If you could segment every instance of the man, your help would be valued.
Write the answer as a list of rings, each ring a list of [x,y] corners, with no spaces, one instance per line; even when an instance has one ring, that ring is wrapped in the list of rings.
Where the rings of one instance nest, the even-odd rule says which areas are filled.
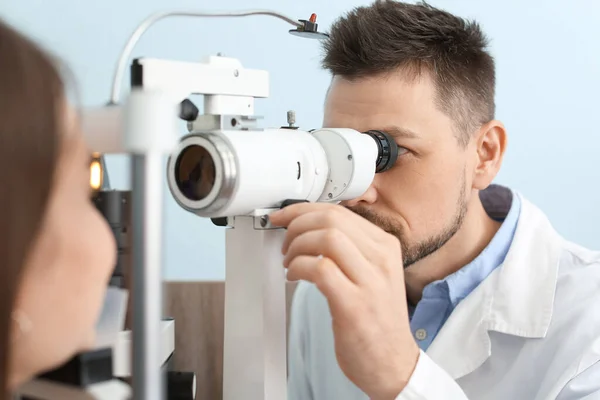
[[[412,5],[389,1],[380,1],[354,10],[333,25],[325,49],[324,66],[334,75],[326,98],[324,127],[349,127],[361,131],[377,129],[394,135],[401,150],[396,167],[377,175],[372,185],[360,198],[341,204],[299,204],[287,207],[270,217],[274,224],[288,228],[283,250],[289,280],[307,280],[298,286],[293,305],[289,346],[289,400],[498,399],[600,399],[600,255],[568,242],[556,233],[542,212],[516,192],[491,184],[500,168],[508,138],[503,124],[494,119],[495,63],[486,50],[486,40],[478,25],[427,5]]]

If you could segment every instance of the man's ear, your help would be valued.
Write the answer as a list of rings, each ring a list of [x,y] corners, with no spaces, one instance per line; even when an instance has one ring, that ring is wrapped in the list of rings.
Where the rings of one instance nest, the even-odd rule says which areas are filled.
[[[483,190],[490,185],[500,169],[507,145],[507,134],[504,126],[500,121],[492,120],[481,127],[476,137],[476,162],[473,180],[473,189]]]

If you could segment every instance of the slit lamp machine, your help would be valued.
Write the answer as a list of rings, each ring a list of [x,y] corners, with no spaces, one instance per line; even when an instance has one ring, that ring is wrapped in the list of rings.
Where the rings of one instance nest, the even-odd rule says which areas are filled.
[[[140,24],[128,41],[118,61],[109,104],[83,112],[83,129],[90,149],[100,154],[127,153],[131,160],[131,191],[124,197],[106,195],[103,201],[129,205],[133,323],[126,340],[91,353],[76,356],[70,363],[25,385],[21,394],[21,399],[88,399],[183,400],[195,397],[192,379],[186,381],[190,388],[185,394],[173,394],[162,367],[173,350],[173,321],[164,322],[162,302],[163,186],[165,177],[171,194],[182,208],[202,218],[208,218],[226,230],[226,256],[223,396],[224,400],[286,400],[286,340],[285,275],[280,251],[285,231],[269,224],[268,213],[296,202],[337,202],[358,197],[368,189],[376,173],[387,170],[396,162],[398,149],[393,139],[379,131],[360,132],[342,127],[305,131],[296,126],[293,112],[288,113],[288,126],[269,129],[259,127],[254,111],[255,99],[269,97],[269,77],[267,71],[248,69],[237,59],[211,55],[201,62],[189,62],[143,57],[128,61],[132,50],[149,26],[168,17],[238,17],[256,15],[275,17],[293,26],[289,33],[302,37],[322,39],[328,35],[319,31],[314,13],[308,20],[293,20],[274,11],[257,10],[223,13],[176,11],[152,15]],[[131,72],[130,90],[124,100],[120,99],[122,79],[128,64]],[[103,166],[92,164],[96,185],[105,187],[108,182],[100,172]],[[121,205],[108,212],[105,204],[100,206],[109,221],[121,218]],[[188,99],[192,95],[204,95],[203,113]],[[178,129],[179,120],[187,121],[188,133],[182,136]],[[122,365],[126,365],[124,375],[115,372]],[[165,155],[168,159],[166,172],[162,163]]]

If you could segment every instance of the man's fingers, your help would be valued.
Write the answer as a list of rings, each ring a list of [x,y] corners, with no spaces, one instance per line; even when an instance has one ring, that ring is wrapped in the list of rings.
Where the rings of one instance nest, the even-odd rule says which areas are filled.
[[[336,205],[325,203],[296,203],[270,214],[269,219],[273,225],[287,228],[290,223],[296,218],[303,214],[314,211],[327,210],[333,209]]]
[[[357,284],[365,282],[372,278],[374,271],[369,269],[369,264],[363,255],[351,240],[342,232],[336,229],[322,229],[305,232],[295,238],[290,244],[284,260],[284,266],[288,268],[292,260],[299,256],[312,256],[316,257],[321,256],[331,259],[338,267],[343,274],[351,281]]]
[[[375,227],[369,222],[358,216],[352,215],[348,216],[351,212],[347,210],[337,209],[326,209],[309,212],[301,215],[297,217],[288,225],[282,249],[283,254],[286,254],[291,243],[299,236],[303,234],[314,230],[331,229],[333,228],[342,232],[354,243],[355,247],[359,250],[366,260],[367,260],[379,266],[388,255],[388,251],[383,250],[389,248],[388,244],[394,239],[390,235]],[[363,228],[363,223],[367,224],[372,226],[371,231]],[[400,244],[396,247],[400,250]],[[360,223],[356,222],[361,219]],[[401,259],[400,255],[397,259]]]
[[[298,203],[286,207],[269,215],[272,224],[281,227],[288,227],[294,220],[303,215],[314,212],[321,212],[325,215],[331,213],[336,216],[349,219],[359,228],[369,235],[378,233],[383,231],[375,225],[353,212],[340,205],[328,203]]]
[[[357,288],[331,259],[324,257],[301,255],[294,258],[290,263],[288,267],[287,278],[290,281],[303,280],[313,283],[328,300],[331,306],[339,306],[345,304],[350,304],[355,292]]]
[[[363,253],[367,253],[372,251],[376,244],[372,239],[372,235],[368,235],[364,230],[340,211],[328,209],[315,211],[304,214],[297,217],[288,225],[285,239],[282,248],[283,253],[285,254],[291,242],[298,236],[309,231],[331,228],[335,228],[342,231],[359,246]]]

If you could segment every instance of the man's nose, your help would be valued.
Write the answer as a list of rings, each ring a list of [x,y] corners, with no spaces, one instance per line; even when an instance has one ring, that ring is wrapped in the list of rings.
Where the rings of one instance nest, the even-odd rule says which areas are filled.
[[[365,193],[358,197],[354,199],[343,202],[344,205],[351,207],[361,204],[372,204],[376,202],[377,198],[377,191],[373,184],[369,186],[369,187]]]

